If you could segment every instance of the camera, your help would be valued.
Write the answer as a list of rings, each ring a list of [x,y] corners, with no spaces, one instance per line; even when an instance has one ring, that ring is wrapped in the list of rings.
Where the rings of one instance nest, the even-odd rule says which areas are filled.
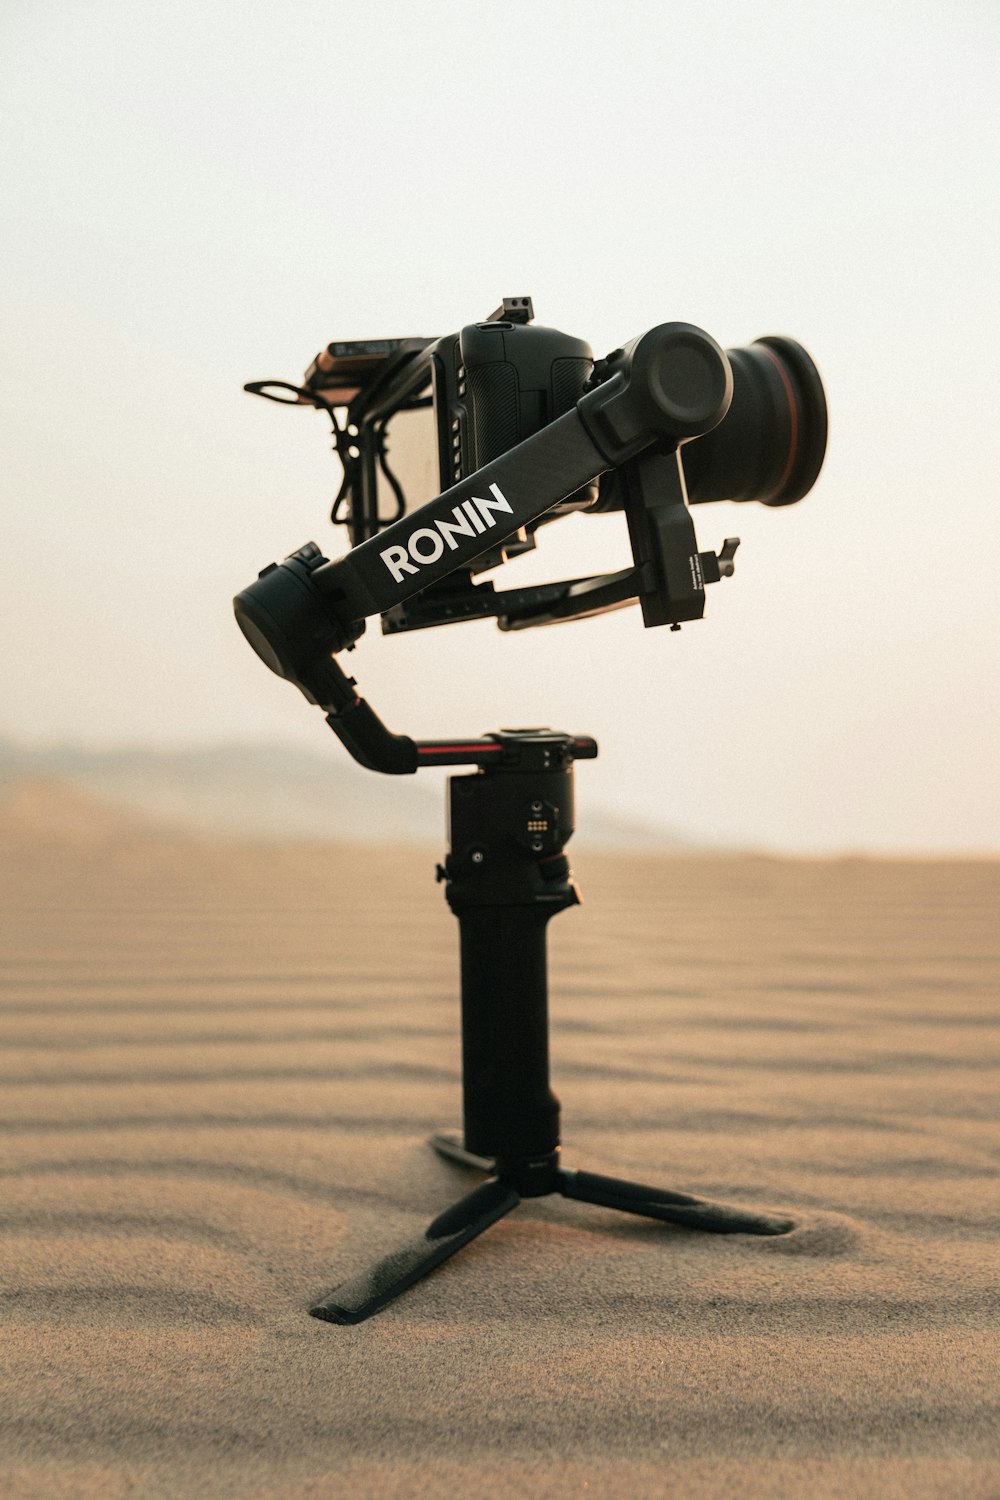
[[[507,631],[591,616],[638,602],[645,626],[679,626],[704,614],[706,586],[732,574],[738,538],[727,538],[717,552],[698,549],[691,507],[723,499],[780,507],[799,501],[814,485],[826,453],[827,415],[823,385],[808,352],[789,337],[766,337],[726,352],[703,330],[683,322],[663,323],[598,359],[583,339],[535,323],[530,297],[509,297],[487,318],[438,339],[410,338],[331,343],[311,362],[301,384],[275,380],[250,382],[244,389],[268,399],[327,411],[344,473],[331,518],[348,529],[352,550],[332,562],[311,542],[267,569],[233,601],[239,625],[262,660],[337,717],[354,703],[334,656],[357,641],[368,617],[379,615],[384,634],[490,617]],[[536,546],[540,529],[569,513],[625,512],[634,565],[616,572],[507,589],[485,575]]]
[[[280,381],[251,382],[247,391],[291,404],[313,406],[328,412],[344,477],[332,511],[333,523],[346,525],[353,548],[368,543],[575,409],[588,394],[615,378],[626,355],[622,348],[597,361],[585,340],[535,323],[531,297],[507,297],[488,318],[438,339],[408,338],[329,343],[310,364],[300,386]],[[506,630],[594,613],[640,599],[646,625],[697,617],[680,600],[675,578],[672,600],[655,601],[637,578],[635,592],[619,599],[624,581],[570,580],[564,585],[502,592],[481,576],[535,547],[539,528],[570,512],[626,511],[634,548],[655,571],[658,560],[642,537],[650,490],[617,466],[609,466],[516,527],[504,525],[501,503],[489,495],[438,530],[419,527],[402,551],[385,549],[395,582],[419,577],[423,588],[380,611],[386,634],[491,615]],[[716,362],[712,395],[725,405],[697,432],[670,431],[660,436],[656,480],[663,506],[671,496],[678,542],[688,542],[687,506],[724,499],[778,506],[795,503],[813,487],[824,458],[827,427],[825,394],[815,365],[801,345],[789,338],[769,337],[729,351]],[[677,390],[676,418],[686,402],[695,409],[706,374],[705,349],[696,343],[672,348],[670,378]],[[484,538],[474,557],[452,557],[461,526],[463,538]],[[439,580],[427,577],[427,564],[441,560],[454,562]],[[732,545],[720,566],[730,572]],[[672,457],[684,443],[683,467]],[[662,595],[668,580],[661,575],[655,583]],[[644,500],[629,498],[640,487]]]

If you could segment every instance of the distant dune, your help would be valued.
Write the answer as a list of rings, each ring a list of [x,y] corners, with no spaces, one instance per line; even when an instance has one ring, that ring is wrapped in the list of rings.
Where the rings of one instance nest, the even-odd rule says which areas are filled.
[[[33,749],[0,740],[0,802],[14,797],[35,808],[32,816],[56,819],[61,805],[73,827],[115,812],[138,817],[143,824],[212,836],[229,836],[252,840],[441,845],[445,835],[444,799],[438,778],[377,776],[353,764],[332,740],[328,756],[283,746],[228,745],[180,750],[134,749],[85,750],[74,746]],[[587,807],[585,832],[587,847],[677,852],[698,848],[697,842],[669,829]],[[97,799],[90,815],[84,815],[80,799]],[[47,785],[51,805],[43,812]]]
[[[69,782],[47,777],[24,777],[7,783],[0,790],[0,840],[5,846],[16,848],[28,843],[40,843],[47,848],[65,845],[81,848],[99,846],[175,833],[166,825],[132,810],[81,790]]]

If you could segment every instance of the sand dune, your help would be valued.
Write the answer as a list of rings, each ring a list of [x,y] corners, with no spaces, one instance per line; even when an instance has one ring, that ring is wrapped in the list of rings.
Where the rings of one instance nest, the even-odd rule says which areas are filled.
[[[228,744],[172,750],[150,747],[87,749],[73,745],[32,748],[0,737],[0,825],[4,822],[3,803],[24,800],[23,782],[48,788],[52,805],[42,813],[48,827],[61,804],[77,808],[89,799],[118,814],[198,836],[259,842],[351,841],[382,845],[437,844],[445,828],[442,789],[433,771],[417,777],[380,777],[347,759],[331,735],[326,748],[310,751],[279,745]],[[699,848],[699,840],[648,818],[631,818],[613,810],[588,806],[586,818],[589,847],[675,853]]]
[[[62,847],[103,845],[165,831],[155,821],[98,796],[80,790],[70,783],[44,776],[25,776],[5,787],[0,806],[0,839],[9,858],[19,865],[22,855],[34,845]]]
[[[376,1318],[352,1330],[307,1318],[309,1302],[423,1226],[469,1184],[423,1144],[430,1127],[455,1122],[459,1102],[455,927],[419,852],[216,844],[154,836],[115,820],[60,838],[38,795],[5,823],[3,980],[0,1426],[6,1496],[220,1496],[259,1497],[500,1495],[997,1497],[1000,1493],[1000,1120],[998,864],[587,856],[575,860],[588,902],[552,925],[553,1076],[563,1103],[566,1162],[790,1214],[799,1226],[785,1238],[708,1237],[553,1198],[529,1202]]]

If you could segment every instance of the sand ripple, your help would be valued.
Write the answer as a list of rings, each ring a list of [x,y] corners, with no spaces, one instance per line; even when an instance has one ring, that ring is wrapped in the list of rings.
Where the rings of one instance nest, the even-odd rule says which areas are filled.
[[[566,1162],[793,1216],[795,1231],[778,1238],[710,1237],[559,1199],[530,1201],[371,1323],[343,1330],[307,1318],[309,1302],[419,1230],[469,1184],[423,1145],[427,1130],[457,1117],[459,1057],[453,926],[420,856],[271,849],[265,859],[234,849],[122,839],[100,847],[26,848],[6,877],[7,937],[0,964],[0,1321],[4,1330],[0,1409],[9,1496],[279,1496],[472,1494],[653,1496],[994,1497],[1000,1492],[1000,1158],[997,918],[1000,869],[982,864],[579,859],[587,910],[560,918],[553,928],[553,1073],[563,1101]]]

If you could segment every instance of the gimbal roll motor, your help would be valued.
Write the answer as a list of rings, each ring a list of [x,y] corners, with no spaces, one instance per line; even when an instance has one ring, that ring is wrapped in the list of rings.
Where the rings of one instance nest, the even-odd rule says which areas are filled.
[[[267,569],[233,601],[241,630],[265,664],[325,710],[328,722],[355,760],[375,771],[404,775],[430,765],[471,765],[473,773],[449,778],[451,848],[438,873],[460,927],[463,1059],[463,1137],[432,1136],[438,1154],[488,1179],[432,1221],[425,1232],[312,1307],[313,1315],[334,1323],[356,1323],[376,1312],[528,1197],[553,1194],[714,1233],[785,1234],[793,1220],[560,1166],[559,1103],[549,1084],[545,935],[548,921],[580,899],[564,849],[574,829],[573,763],[598,754],[593,738],[537,728],[425,742],[389,732],[336,660],[378,614],[385,634],[490,616],[508,631],[591,616],[639,602],[645,626],[680,624],[703,616],[706,586],[732,574],[738,539],[728,537],[717,552],[699,550],[690,506],[722,499],[794,504],[813,487],[824,458],[827,428],[824,389],[808,353],[791,339],[770,337],[725,353],[708,334],[688,323],[663,323],[597,361],[582,340],[533,324],[531,299],[508,297],[490,318],[444,338],[331,343],[311,364],[302,382],[256,381],[245,388],[273,400],[327,410],[344,474],[331,519],[348,527],[352,548],[333,562],[312,541]],[[572,511],[624,511],[634,564],[616,572],[504,590],[484,575],[535,546],[539,528]]]

